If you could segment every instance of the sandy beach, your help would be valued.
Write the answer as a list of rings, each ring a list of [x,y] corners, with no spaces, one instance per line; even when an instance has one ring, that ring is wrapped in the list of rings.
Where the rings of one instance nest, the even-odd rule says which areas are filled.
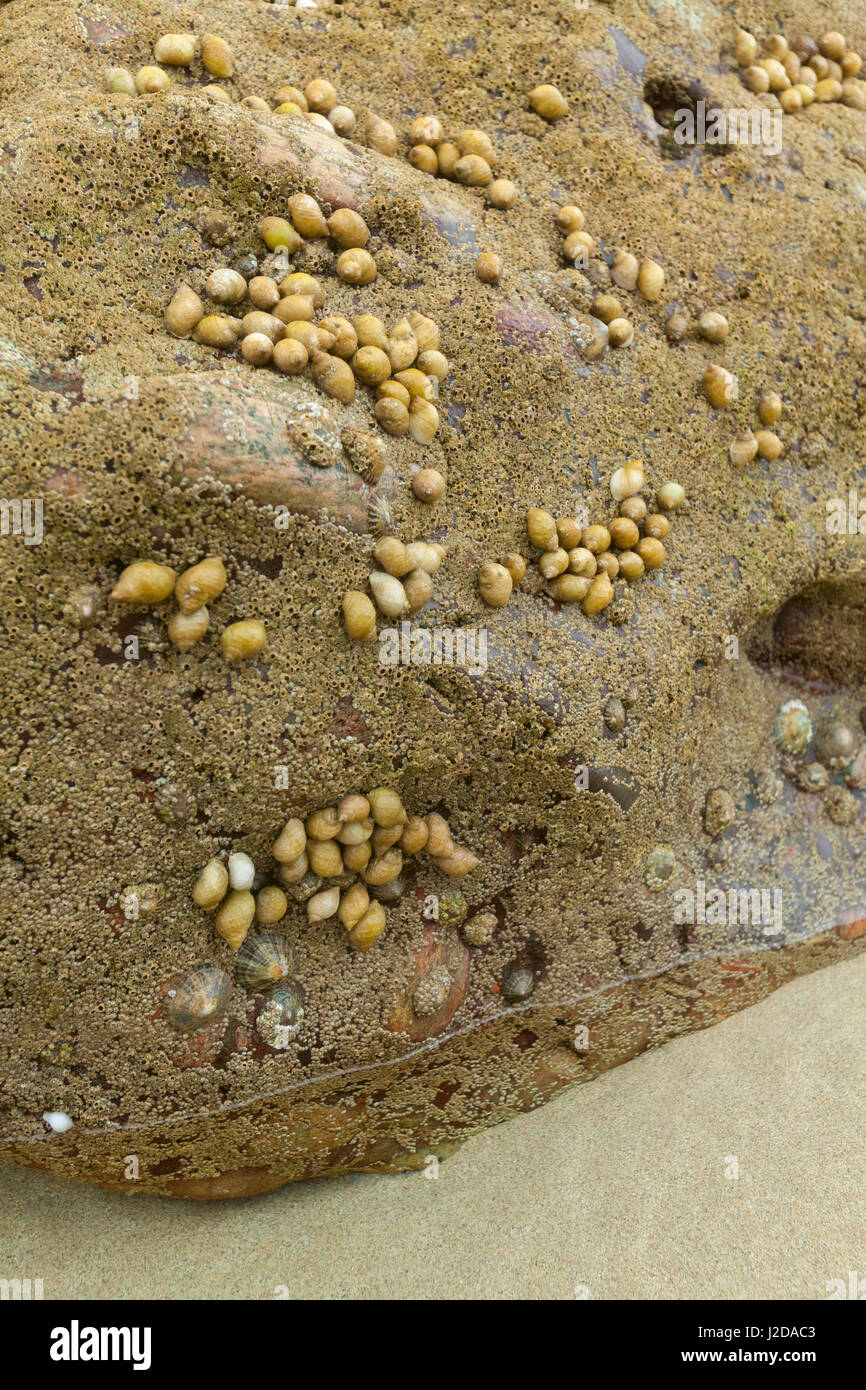
[[[294,1185],[254,1199],[210,1204],[109,1195],[23,1169],[0,1169],[0,1274],[43,1279],[46,1299],[477,1298],[826,1299],[828,1281],[865,1273],[866,1225],[863,1172],[866,1161],[866,957],[796,981],[753,1009],[634,1061],[536,1111],[472,1139],[431,1178],[418,1173],[392,1177],[361,1176]]]

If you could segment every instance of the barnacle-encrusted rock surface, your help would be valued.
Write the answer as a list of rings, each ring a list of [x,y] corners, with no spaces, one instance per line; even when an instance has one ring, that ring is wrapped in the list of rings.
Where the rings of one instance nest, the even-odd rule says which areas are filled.
[[[707,1026],[799,973],[860,950],[866,929],[864,778],[850,777],[853,819],[799,788],[774,739],[775,713],[788,698],[859,731],[865,672],[866,537],[827,533],[827,499],[865,491],[864,447],[866,115],[838,104],[786,118],[780,155],[749,147],[678,152],[654,122],[660,90],[752,105],[729,58],[733,22],[714,6],[526,4],[431,5],[354,3],[301,13],[253,0],[213,0],[206,6],[155,0],[9,0],[0,13],[0,497],[43,500],[42,543],[1,536],[3,788],[0,798],[0,1157],[114,1187],[198,1198],[241,1195],[320,1173],[407,1167],[685,1030]],[[415,309],[438,320],[451,369],[440,399],[443,426],[430,448],[382,435],[389,462],[371,489],[340,447],[342,431],[375,429],[366,391],[345,407],[314,387],[167,334],[162,313],[181,279],[201,290],[209,271],[261,246],[257,225],[299,190],[364,214],[380,275],[363,290],[340,285],[317,250],[329,313],[375,312],[391,324]],[[235,980],[232,952],[190,896],[198,870],[212,855],[243,848],[262,867],[283,821],[376,785],[395,785],[412,813],[440,810],[482,864],[461,883],[470,914],[494,913],[498,926],[484,949],[466,946],[434,901],[454,887],[421,856],[377,946],[360,956],[337,921],[310,926],[299,903],[285,920],[304,1003],[297,1035],[272,1048],[256,1025],[265,1001]],[[633,458],[644,460],[648,492],[674,477],[689,499],[673,523],[666,566],[632,586],[615,622],[551,602],[526,580],[501,610],[480,605],[477,566],[526,547],[525,508],[610,517],[609,473]],[[403,540],[440,539],[450,550],[418,624],[487,629],[487,669],[381,665],[377,645],[347,642],[340,599],[370,573],[369,502],[383,496]],[[403,133],[418,112],[488,131],[521,197],[512,212],[410,166],[295,119],[248,110],[238,98],[324,75],[360,117],[371,107]],[[206,637],[185,655],[165,641],[162,615],[107,600],[121,568],[140,556],[181,568],[222,554],[229,578]],[[228,106],[202,98],[200,66],[153,97],[107,95],[104,69],[145,64],[162,32],[221,33],[238,58]],[[636,328],[633,346],[588,360],[581,326],[614,247],[651,255],[668,273],[662,305],[622,295]],[[700,886],[781,893],[781,922],[681,922],[675,893]],[[233,976],[229,1001],[205,1026],[183,1033],[166,1018],[169,983],[199,964]],[[781,391],[783,457],[734,469],[726,451],[736,431],[755,426],[758,391]],[[554,212],[576,200],[600,251],[586,277],[564,264]],[[665,311],[723,310],[732,326],[725,346],[664,338]],[[270,645],[254,663],[230,669],[219,654],[218,631],[243,616],[265,621]],[[711,411],[700,382],[714,360],[739,376],[739,404]],[[569,96],[570,115],[551,127],[529,109],[526,92],[547,80]],[[447,494],[432,510],[413,498],[410,477],[425,464],[447,473]],[[702,821],[708,791],[729,790],[735,815],[712,841]],[[645,883],[648,857],[659,844],[672,847],[675,870],[656,892]],[[866,42],[861,6],[838,4],[831,19],[861,51]],[[479,251],[496,249],[506,267],[501,286],[481,285],[473,270]],[[772,5],[757,2],[737,17],[761,36],[777,28]],[[812,6],[794,0],[788,32],[812,32]],[[194,814],[160,815],[166,782]],[[60,1109],[76,1127],[53,1135],[41,1115]],[[602,717],[612,698],[628,711],[619,729]]]

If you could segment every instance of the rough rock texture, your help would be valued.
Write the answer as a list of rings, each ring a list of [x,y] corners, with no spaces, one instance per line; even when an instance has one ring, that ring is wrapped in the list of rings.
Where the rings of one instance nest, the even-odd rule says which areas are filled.
[[[826,532],[827,500],[866,488],[864,445],[866,114],[834,104],[787,118],[779,156],[751,147],[674,152],[652,114],[661,93],[705,90],[723,106],[752,105],[729,58],[734,19],[709,5],[453,5],[353,4],[300,13],[252,0],[214,0],[205,8],[159,0],[11,0],[0,11],[0,487],[3,499],[44,499],[44,538],[1,537],[4,773],[0,818],[0,1157],[127,1190],[206,1197],[241,1195],[321,1173],[406,1167],[684,1030],[707,1026],[799,973],[859,951],[866,931],[863,776],[852,824],[837,824],[773,743],[774,714],[792,696],[857,728],[865,695],[866,539]],[[383,782],[398,788],[411,812],[442,811],[482,864],[460,884],[470,913],[494,910],[499,923],[490,946],[466,949],[457,922],[436,923],[432,899],[454,887],[421,855],[379,943],[362,957],[337,922],[311,927],[295,905],[287,921],[305,1001],[301,1033],[285,1052],[267,1048],[254,1025],[264,1000],[235,983],[227,1013],[204,1029],[180,1035],[164,1019],[166,981],[197,962],[232,970],[232,953],[190,898],[196,872],[212,854],[242,848],[270,872],[269,847],[284,821]],[[200,290],[210,270],[248,249],[264,255],[257,225],[299,190],[364,213],[380,273],[372,286],[350,290],[332,276],[333,250],[298,253],[327,283],[327,312],[434,316],[453,370],[441,389],[442,428],[430,448],[385,437],[389,467],[373,491],[341,460],[328,470],[309,461],[347,427],[374,428],[367,392],[348,407],[324,399],[309,378],[289,379],[165,332],[162,312],[182,278]],[[669,477],[687,488],[662,570],[632,585],[621,624],[552,602],[529,577],[501,610],[480,604],[477,565],[526,545],[525,508],[610,517],[609,473],[635,456],[647,469],[647,499]],[[379,665],[376,646],[346,642],[339,601],[370,572],[369,502],[387,496],[400,535],[450,546],[421,625],[487,629],[488,670]],[[586,360],[579,324],[594,298],[591,282],[564,262],[554,211],[576,200],[599,249],[590,280],[620,244],[655,257],[668,271],[660,305],[617,290],[637,328],[633,347]],[[120,569],[141,555],[181,568],[208,554],[224,555],[230,584],[213,606],[213,631],[185,656],[167,644],[161,615],[107,600]],[[481,192],[418,173],[405,160],[408,121],[422,111],[488,131],[521,199],[511,213],[488,208]],[[148,63],[157,36],[182,29],[222,33],[239,58],[229,106],[202,98],[200,65],[154,97],[107,96],[104,69]],[[349,106],[390,119],[403,143],[393,159],[294,119],[254,113],[236,99],[326,75]],[[780,892],[781,926],[675,922],[675,892],[699,885]],[[783,394],[783,457],[734,469],[726,452],[735,429],[756,426],[755,394],[769,385]],[[861,6],[791,4],[784,14],[788,36],[837,28],[866,49]],[[222,662],[217,632],[240,616],[260,616],[271,637],[262,659],[238,669]],[[726,346],[665,340],[664,317],[720,307],[732,323]],[[712,412],[699,385],[709,361],[738,373],[739,405]],[[528,110],[527,90],[548,79],[569,95],[569,117],[552,127]],[[412,996],[428,970],[446,968],[454,986],[437,1011],[415,1017]],[[96,586],[105,600],[93,626],[77,631],[63,611],[80,586]],[[425,509],[407,485],[429,463],[448,474],[445,498]],[[714,840],[704,830],[707,792],[733,796],[735,820]],[[658,892],[646,885],[647,858],[657,845],[672,846],[676,868]],[[500,287],[481,285],[473,271],[478,251],[496,248],[506,267]],[[778,28],[773,7],[757,3],[735,16],[761,36]],[[611,695],[627,701],[626,724],[614,733],[601,716]],[[530,971],[529,997],[506,1004],[502,983]],[[228,218],[225,245],[204,239],[208,209]],[[69,1134],[49,1134],[41,1114],[60,1109],[75,1121]],[[122,893],[137,884],[148,912],[125,916]],[[176,796],[190,818],[156,814]]]

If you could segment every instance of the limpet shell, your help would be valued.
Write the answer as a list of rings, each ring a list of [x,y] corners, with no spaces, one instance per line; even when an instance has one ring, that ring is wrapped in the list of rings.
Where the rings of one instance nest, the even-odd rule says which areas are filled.
[[[758,774],[756,781],[756,795],[759,802],[763,805],[770,805],[779,800],[783,793],[784,787],[783,781],[773,769],[765,769]]]
[[[830,819],[835,823],[842,826],[852,825],[857,816],[857,800],[851,791],[841,786],[831,786],[823,793],[822,802],[825,811]]]
[[[674,849],[669,844],[661,844],[656,846],[650,851],[645,864],[644,880],[647,887],[652,891],[657,892],[662,890],[673,874],[676,863]]]
[[[379,496],[372,499],[368,505],[367,512],[367,519],[370,533],[379,538],[394,532],[394,525],[389,505],[385,497]]]
[[[722,834],[734,821],[736,813],[734,799],[730,791],[724,788],[714,788],[707,792],[704,810],[704,829],[707,834],[714,837]]]
[[[427,1017],[435,1013],[444,1005],[453,986],[453,980],[445,964],[433,964],[417,983],[412,993],[412,1006],[415,1013],[419,1018]]]
[[[456,890],[446,892],[439,895],[438,910],[438,920],[441,927],[453,927],[458,925],[465,919],[468,909],[468,903],[462,892]]]
[[[805,704],[801,700],[793,699],[783,703],[777,712],[774,735],[777,745],[785,752],[791,754],[801,753],[805,750],[812,735],[812,727],[809,712]]]
[[[225,1012],[231,992],[231,980],[224,970],[211,965],[200,965],[177,976],[166,993],[165,1015],[172,1027],[185,1032],[204,1027]]]
[[[526,966],[508,971],[502,981],[501,990],[502,998],[511,1003],[521,1002],[528,998],[534,990],[536,981],[534,972]]]
[[[298,985],[294,982],[276,987],[270,992],[256,1019],[256,1028],[263,1041],[269,1046],[278,1051],[286,1050],[298,1035],[304,1019],[303,994]]]
[[[100,589],[93,585],[81,585],[70,593],[63,607],[63,616],[66,623],[80,631],[95,627],[104,615],[106,607],[104,597]]]
[[[488,945],[492,940],[498,924],[497,915],[491,911],[476,914],[465,923],[461,930],[462,937],[468,945],[480,948]]]
[[[731,857],[732,848],[729,841],[723,839],[719,839],[711,843],[707,851],[706,860],[709,867],[714,868],[718,868],[723,866],[728,863]]]
[[[371,486],[377,484],[384,471],[387,460],[386,450],[380,438],[371,432],[349,429],[345,429],[341,436],[341,442],[353,469],[357,473]]]
[[[821,763],[813,762],[799,767],[795,774],[794,779],[799,789],[808,793],[815,793],[827,789],[829,779],[827,770]]]
[[[818,760],[827,767],[834,770],[844,769],[850,765],[857,750],[858,738],[852,729],[834,715],[824,717],[817,721],[814,732],[815,753]]]
[[[237,952],[235,966],[237,979],[247,988],[255,992],[269,989],[287,978],[291,973],[294,962],[294,954],[287,937],[271,932],[261,932],[249,935]]]

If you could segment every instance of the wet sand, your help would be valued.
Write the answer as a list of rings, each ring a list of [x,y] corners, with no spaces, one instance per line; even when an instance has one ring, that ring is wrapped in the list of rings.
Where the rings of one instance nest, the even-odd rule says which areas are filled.
[[[417,1172],[396,1177],[358,1176],[291,1186],[255,1199],[214,1204],[125,1198],[20,1169],[0,1168],[0,1277],[43,1278],[45,1298],[401,1298],[575,1298],[715,1298],[827,1298],[827,1281],[866,1273],[866,957],[796,980],[755,1008],[628,1063],[542,1108],[472,1139],[430,1179]]]

